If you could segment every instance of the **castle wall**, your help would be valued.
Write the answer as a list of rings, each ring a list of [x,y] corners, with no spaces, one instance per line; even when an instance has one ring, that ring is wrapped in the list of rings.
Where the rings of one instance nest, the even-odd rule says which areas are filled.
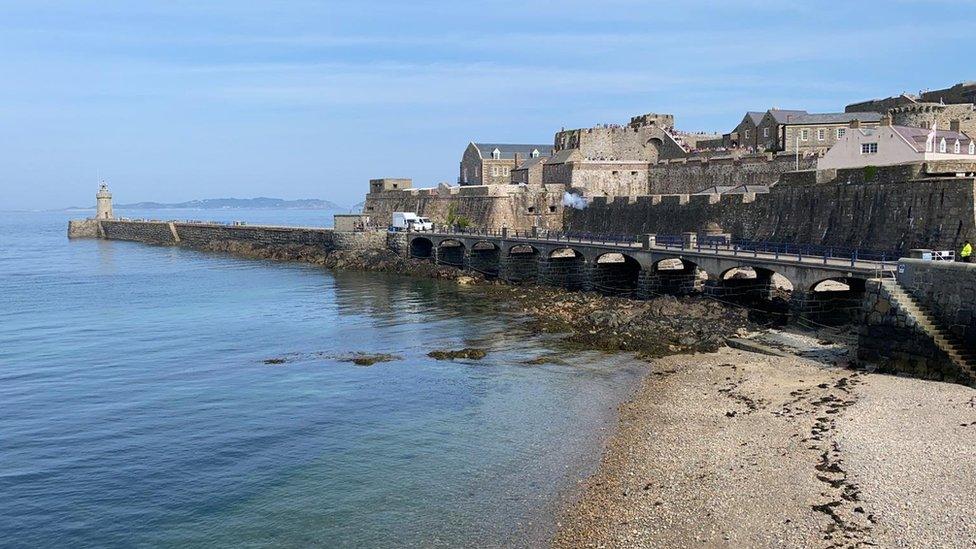
[[[84,219],[80,220],[70,220],[68,228],[68,238],[98,238],[102,237],[100,223],[95,219]]]
[[[190,223],[174,223],[181,244],[192,247],[204,247],[214,241],[237,241],[268,245],[288,245],[293,244],[319,246],[329,249],[333,247],[333,231],[329,229],[281,227],[249,226],[238,226]]]
[[[795,170],[795,157],[791,155],[780,155],[764,154],[746,156],[735,158],[705,159],[693,158],[664,161],[650,165],[648,169],[648,194],[692,194],[712,186],[760,185],[773,185],[784,173]],[[800,170],[815,168],[816,164],[816,157],[800,157]]]
[[[390,192],[369,194],[364,205],[364,212],[381,225],[391,222],[393,212],[415,212],[431,219],[436,223],[445,224],[451,214],[464,217],[475,227],[529,229],[534,226],[559,230],[562,225],[562,196],[564,187],[560,185],[534,186],[499,185],[492,186],[444,187],[436,189],[420,189],[409,192]]]
[[[880,175],[872,182],[859,181],[856,176],[864,171],[841,171],[831,183],[816,183],[816,172],[799,172],[773,187],[768,194],[694,196],[680,195],[619,198],[610,201],[600,198],[593,199],[588,207],[580,210],[567,208],[564,213],[564,230],[601,233],[674,235],[684,232],[703,232],[712,222],[735,238],[856,248],[901,253],[913,248],[956,249],[964,239],[976,237],[976,214],[974,207],[976,180],[969,178],[896,179],[899,175]],[[911,171],[903,167],[896,167],[903,172]]]
[[[939,130],[948,130],[952,121],[958,120],[960,124],[960,131],[976,138],[976,111],[973,104],[952,104],[948,105],[926,104],[920,104],[896,108],[891,111],[893,124],[912,127],[930,128],[937,123]]]

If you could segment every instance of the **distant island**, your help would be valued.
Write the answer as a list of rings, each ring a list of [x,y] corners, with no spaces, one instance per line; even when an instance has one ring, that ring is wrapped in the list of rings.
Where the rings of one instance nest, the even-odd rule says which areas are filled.
[[[177,203],[142,202],[116,205],[115,209],[138,209],[153,210],[176,209],[223,210],[244,209],[261,209],[278,210],[291,209],[314,210],[345,211],[350,209],[330,201],[317,199],[286,200],[278,198],[259,197],[246,199],[234,198],[222,198],[195,200]],[[67,208],[71,210],[84,210],[92,208]]]

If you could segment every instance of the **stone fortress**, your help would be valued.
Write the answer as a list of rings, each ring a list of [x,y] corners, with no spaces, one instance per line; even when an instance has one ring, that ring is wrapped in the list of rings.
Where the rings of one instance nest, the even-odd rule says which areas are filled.
[[[381,224],[393,211],[416,211],[441,223],[460,220],[472,226],[521,230],[540,229],[622,234],[697,232],[801,244],[873,249],[895,254],[919,247],[954,249],[966,238],[976,237],[973,192],[976,154],[970,153],[970,135],[976,136],[976,82],[966,82],[943,89],[853,103],[840,112],[812,113],[805,110],[773,108],[747,112],[737,126],[723,135],[677,131],[673,114],[636,115],[626,124],[557,131],[552,146],[469,143],[461,159],[458,185],[441,184],[434,188],[414,188],[409,180],[399,180],[399,188],[373,180],[363,211]],[[933,133],[933,154],[890,158],[886,143],[863,143],[866,152],[841,168],[817,169],[829,151],[844,144],[850,149],[888,125],[900,130],[884,134],[910,137]],[[941,140],[947,140],[946,151],[937,149]]]

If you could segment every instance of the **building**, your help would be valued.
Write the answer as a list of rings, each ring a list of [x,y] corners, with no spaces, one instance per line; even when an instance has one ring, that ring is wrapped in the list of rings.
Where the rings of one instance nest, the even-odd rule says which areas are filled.
[[[861,127],[877,127],[880,123],[882,115],[875,112],[862,112],[860,113],[837,113],[801,114],[790,116],[788,120],[780,125],[780,131],[779,142],[783,145],[782,150],[789,152],[810,152],[820,154],[826,153],[837,141],[845,136],[853,121]]]
[[[511,171],[524,160],[531,158],[547,157],[553,155],[553,146],[540,144],[509,144],[477,143],[471,142],[464,151],[460,165],[460,171],[458,181],[459,185],[482,185],[505,184],[511,183]]]
[[[808,114],[807,111],[799,110],[787,110],[774,108],[769,110],[764,114],[757,127],[757,136],[756,147],[758,150],[771,151],[779,151],[783,150],[782,135],[782,126],[788,123],[795,117]]]
[[[412,179],[406,178],[381,178],[377,179],[371,179],[369,182],[369,193],[378,193],[387,191],[402,190],[412,188]]]
[[[955,130],[932,130],[921,128],[885,124],[878,127],[851,127],[818,161],[817,170],[861,168],[869,166],[885,166],[944,160],[959,160],[976,162],[976,142],[965,134]]]
[[[723,140],[726,148],[750,148],[754,150],[758,148],[758,128],[765,114],[764,112],[758,111],[748,111],[738,125],[735,127],[731,133],[727,134]]]
[[[889,112],[894,125],[923,128],[927,129],[934,127],[948,129],[954,127],[963,133],[976,136],[976,109],[972,103],[950,104],[918,102],[914,104],[893,108]]]
[[[511,184],[543,185],[543,165],[553,157],[541,156],[540,157],[530,158],[523,161],[514,169],[511,172]]]

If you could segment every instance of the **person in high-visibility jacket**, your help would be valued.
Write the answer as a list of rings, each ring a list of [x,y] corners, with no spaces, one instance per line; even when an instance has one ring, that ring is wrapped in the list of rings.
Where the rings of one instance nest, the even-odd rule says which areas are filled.
[[[971,262],[973,247],[970,241],[966,240],[960,252],[960,257],[962,261],[967,263]]]

